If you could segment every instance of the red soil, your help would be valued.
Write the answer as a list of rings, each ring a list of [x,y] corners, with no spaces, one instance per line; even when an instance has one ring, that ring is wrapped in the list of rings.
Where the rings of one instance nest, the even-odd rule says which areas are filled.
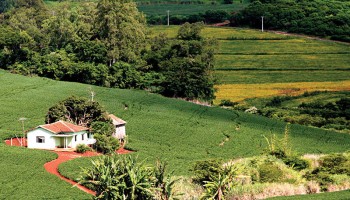
[[[5,143],[10,146],[17,146],[21,146],[21,142],[22,140],[22,145],[26,147],[27,145],[27,139],[25,138],[12,138],[12,145],[11,144],[11,139],[5,140]]]
[[[133,152],[134,151],[127,150],[123,148],[121,148],[115,151],[117,152],[115,153],[120,154],[128,154]]]

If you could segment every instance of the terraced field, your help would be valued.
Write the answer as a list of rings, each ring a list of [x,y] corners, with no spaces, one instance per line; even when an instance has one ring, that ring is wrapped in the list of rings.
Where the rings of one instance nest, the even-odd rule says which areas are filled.
[[[227,28],[207,27],[202,31],[203,37],[213,37],[218,40],[219,46],[215,56],[216,60],[216,72],[219,82],[217,94],[216,103],[223,99],[229,99],[233,101],[240,101],[247,98],[264,97],[273,95],[298,94],[308,91],[321,90],[350,90],[350,44],[340,43],[303,37],[286,35],[247,29],[233,28]],[[153,31],[152,36],[160,32],[165,32],[170,37],[175,37],[178,27],[174,26],[157,26],[150,29]]]

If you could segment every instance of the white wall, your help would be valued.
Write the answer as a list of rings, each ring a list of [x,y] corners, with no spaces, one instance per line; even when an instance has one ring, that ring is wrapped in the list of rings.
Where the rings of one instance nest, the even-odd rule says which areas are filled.
[[[89,140],[87,132],[83,131],[84,132],[79,132],[74,134],[77,135],[77,139],[75,142],[75,136],[72,137],[71,142],[69,146],[73,147],[71,148],[77,148],[75,147],[79,144],[87,144],[88,139]],[[84,140],[82,140],[82,136],[84,133]],[[91,137],[92,139],[92,134]]]
[[[55,143],[55,139],[51,136],[55,135],[41,128],[38,128],[34,130],[27,133],[27,141],[28,148],[47,149],[54,149],[56,144]],[[41,136],[45,137],[45,143],[37,143],[36,138],[37,136]]]
[[[125,125],[121,125],[123,126],[116,126],[115,133],[113,133],[113,136],[117,138],[117,139],[121,139],[125,138],[126,134],[126,130]]]

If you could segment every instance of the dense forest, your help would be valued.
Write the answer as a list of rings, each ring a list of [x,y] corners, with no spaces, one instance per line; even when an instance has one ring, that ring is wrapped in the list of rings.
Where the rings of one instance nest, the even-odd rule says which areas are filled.
[[[73,81],[109,87],[145,89],[172,97],[179,97],[189,99],[199,99],[211,101],[214,97],[213,58],[213,42],[200,37],[200,33],[203,23],[189,24],[184,24],[180,30],[177,39],[170,40],[164,35],[151,39],[147,39],[147,30],[145,16],[138,11],[135,3],[130,0],[109,0],[96,3],[85,3],[78,7],[73,7],[65,2],[54,8],[49,8],[40,0],[23,1],[19,0],[7,0],[2,2],[7,11],[0,15],[0,67],[15,73],[30,75],[38,75],[58,80]]]

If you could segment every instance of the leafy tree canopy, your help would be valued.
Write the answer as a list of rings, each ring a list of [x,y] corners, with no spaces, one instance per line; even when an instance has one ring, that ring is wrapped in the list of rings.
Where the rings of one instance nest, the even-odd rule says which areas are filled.
[[[106,122],[110,120],[106,112],[98,102],[90,101],[84,98],[72,96],[66,99],[51,107],[48,112],[46,116],[46,123],[52,123],[61,120],[67,121],[79,125],[89,127],[93,121],[99,121]]]

